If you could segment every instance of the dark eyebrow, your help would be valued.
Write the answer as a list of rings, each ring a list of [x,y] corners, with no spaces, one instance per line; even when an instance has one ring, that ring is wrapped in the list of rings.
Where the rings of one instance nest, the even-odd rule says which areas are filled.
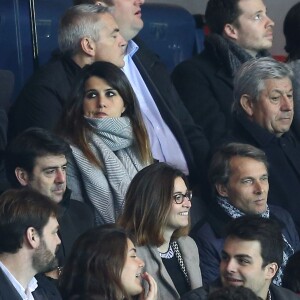
[[[42,169],[42,171],[44,171],[52,169],[58,169],[58,168],[67,166],[67,163],[64,164],[60,166],[49,166]]]
[[[115,28],[111,33],[111,35],[115,33],[118,33],[120,31],[119,28]]]
[[[131,250],[130,248],[128,252],[134,251],[136,254],[136,248],[131,248]]]
[[[252,257],[247,254],[238,254],[233,256],[235,257],[233,258],[247,258],[251,260],[252,260]],[[226,251],[222,250],[221,253],[222,257],[224,255],[229,257],[230,256]]]
[[[233,257],[238,258],[246,258],[252,261],[252,257],[250,255],[246,254],[238,254]]]
[[[179,194],[184,194],[188,192],[188,190],[187,188],[185,192],[177,191],[173,192],[174,195]]]

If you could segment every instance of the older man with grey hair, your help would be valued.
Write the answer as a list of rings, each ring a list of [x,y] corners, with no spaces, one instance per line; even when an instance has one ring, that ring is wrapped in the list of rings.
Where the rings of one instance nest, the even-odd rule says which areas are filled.
[[[300,229],[300,203],[299,199],[300,189],[300,144],[291,131],[290,127],[293,120],[294,109],[292,80],[293,74],[291,68],[287,65],[270,58],[261,58],[249,61],[244,64],[236,74],[234,82],[234,93],[233,114],[234,122],[231,140],[247,143],[262,149],[266,154],[270,164],[269,175],[270,190],[268,199],[270,204],[275,204],[284,208],[289,211],[293,218],[299,233]]]
[[[45,129],[51,130],[55,127],[68,100],[75,77],[83,67],[96,61],[105,61],[110,62],[120,67],[124,67],[124,47],[126,43],[122,36],[120,35],[119,28],[108,8],[100,6],[84,4],[71,7],[65,12],[60,21],[58,32],[58,41],[60,53],[51,59],[49,63],[37,70],[25,86],[11,109],[9,116],[9,126],[8,131],[10,139],[29,127],[41,127]]]

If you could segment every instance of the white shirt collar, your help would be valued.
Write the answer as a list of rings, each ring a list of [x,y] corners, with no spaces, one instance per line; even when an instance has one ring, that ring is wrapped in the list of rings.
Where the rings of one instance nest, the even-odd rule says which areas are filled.
[[[129,55],[131,57],[138,51],[139,47],[133,40],[129,40],[127,46],[126,51],[126,55]]]
[[[32,292],[34,292],[38,286],[38,285],[37,281],[35,277],[32,278],[28,284],[27,288],[25,290],[24,288],[11,273],[1,261],[0,262],[0,267],[1,269],[8,279],[12,284],[17,291],[19,293],[23,300],[34,300],[34,298],[32,294]]]

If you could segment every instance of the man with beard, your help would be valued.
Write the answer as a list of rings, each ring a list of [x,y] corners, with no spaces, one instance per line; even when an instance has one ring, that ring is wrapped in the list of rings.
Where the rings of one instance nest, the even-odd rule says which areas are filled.
[[[67,156],[70,151],[69,145],[63,140],[54,134],[42,128],[29,128],[22,133],[11,142],[6,150],[5,166],[8,180],[13,188],[20,188],[29,187],[40,192],[51,199],[58,204],[60,214],[58,220],[60,229],[58,233],[62,243],[57,256],[61,268],[64,264],[65,260],[68,255],[75,240],[88,229],[94,226],[94,214],[88,205],[70,198],[71,192],[67,187],[66,176],[67,160]],[[57,271],[50,276],[57,278]]]
[[[34,276],[40,273],[47,272],[57,267],[58,263],[55,254],[61,242],[58,236],[57,205],[49,198],[31,189],[23,189],[19,190],[9,190],[0,196],[0,299],[20,300],[24,299],[33,300],[52,299],[50,300],[62,299],[55,286],[43,275]]]

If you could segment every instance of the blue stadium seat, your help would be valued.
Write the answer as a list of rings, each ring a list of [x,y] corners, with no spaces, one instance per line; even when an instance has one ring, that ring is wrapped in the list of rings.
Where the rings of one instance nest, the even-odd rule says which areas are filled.
[[[180,62],[189,58],[196,52],[196,27],[194,18],[187,10],[179,6],[166,4],[149,3],[142,6],[142,18],[144,21],[144,27],[138,36],[145,42],[147,46],[160,56],[161,60],[166,64],[170,72]]]
[[[0,43],[1,47],[0,54],[0,69],[10,70],[14,74],[15,82],[15,89],[13,99],[24,84],[26,80],[33,70],[33,60],[31,42],[30,20],[29,7],[29,3],[26,1],[15,1],[0,0]]]
[[[51,56],[52,51],[58,48],[57,35],[59,21],[61,17],[68,7],[72,6],[72,0],[44,0],[42,1],[35,1],[36,27],[37,36],[38,54],[38,64],[41,65],[45,64]]]
[[[0,69],[6,69],[12,71],[15,77],[15,86],[13,99],[16,97],[28,78],[33,73],[34,68],[48,61],[53,50],[57,48],[57,29],[59,20],[61,16],[68,7],[72,5],[72,0],[41,0],[37,1],[23,0],[22,1],[14,0],[9,1],[5,0],[0,0],[0,42],[1,48],[0,65]],[[33,26],[31,16],[35,15],[35,20],[36,36],[32,30]],[[34,55],[34,41],[37,41],[36,45],[38,50],[36,58]],[[35,14],[30,14],[30,2],[35,4],[35,7],[31,6]]]

